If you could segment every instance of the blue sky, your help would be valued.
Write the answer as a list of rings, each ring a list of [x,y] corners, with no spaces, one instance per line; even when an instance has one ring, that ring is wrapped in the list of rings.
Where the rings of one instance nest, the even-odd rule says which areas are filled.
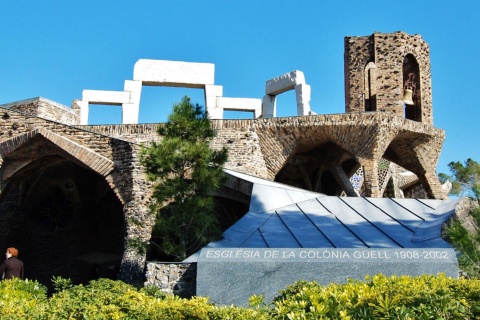
[[[133,65],[141,58],[215,63],[215,84],[223,86],[225,97],[263,98],[266,80],[293,70],[302,70],[312,89],[311,109],[319,114],[344,113],[343,41],[345,36],[366,36],[376,31],[387,33],[401,30],[411,34],[419,34],[430,44],[434,126],[446,130],[446,139],[437,170],[447,173],[449,161],[465,161],[468,157],[480,162],[479,127],[480,112],[478,95],[480,67],[478,56],[480,27],[479,21],[480,1],[472,0],[363,1],[353,0],[340,1],[314,0],[285,1],[255,0],[229,1],[95,0],[70,1],[66,0],[19,0],[0,2],[2,17],[0,21],[0,104],[41,96],[69,106],[74,99],[81,99],[83,89],[123,91],[124,80],[133,79]],[[156,87],[143,87],[140,109],[140,123],[164,122],[173,104],[185,95],[204,105],[202,90]],[[120,123],[121,107],[92,106],[89,118],[90,123]],[[294,93],[289,92],[279,96],[277,116],[294,115],[296,111]]]

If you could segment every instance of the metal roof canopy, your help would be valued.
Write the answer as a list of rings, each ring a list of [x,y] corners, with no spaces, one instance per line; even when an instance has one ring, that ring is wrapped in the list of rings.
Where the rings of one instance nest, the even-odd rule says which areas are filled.
[[[452,248],[450,244],[441,238],[441,226],[454,212],[459,200],[405,199],[348,197],[327,196],[229,170],[223,170],[230,176],[253,183],[249,212],[227,230],[225,231],[221,240],[209,243],[205,248]],[[198,261],[198,252],[184,260],[188,262]]]

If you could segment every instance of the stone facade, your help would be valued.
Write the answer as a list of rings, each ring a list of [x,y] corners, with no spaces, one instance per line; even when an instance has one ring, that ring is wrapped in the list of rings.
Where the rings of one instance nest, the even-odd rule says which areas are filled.
[[[156,132],[159,124],[86,125],[81,109],[88,105],[88,101],[74,101],[71,109],[41,98],[0,106],[0,162],[2,190],[0,198],[0,246],[21,245],[24,259],[31,273],[26,275],[49,282],[52,275],[75,276],[79,282],[94,278],[101,270],[116,270],[119,278],[132,283],[143,283],[146,256],[143,248],[149,241],[154,220],[148,210],[151,188],[140,162],[141,145],[160,139]],[[418,36],[396,33],[392,34],[375,34],[369,37],[346,38],[346,114],[310,115],[282,118],[259,118],[243,120],[211,120],[218,136],[210,142],[213,148],[228,147],[230,157],[224,168],[330,195],[382,197],[392,176],[379,168],[394,163],[415,176],[415,181],[410,181],[405,195],[442,199],[447,196],[434,172],[445,136],[444,131],[433,127],[428,50],[428,45]],[[421,112],[408,113],[401,101],[405,82],[418,72],[414,101]],[[245,196],[233,184],[217,195],[245,203]],[[139,100],[138,78],[125,84],[130,99]],[[205,84],[207,98],[221,93],[215,85]],[[110,99],[87,92],[85,98],[104,101]],[[116,102],[129,109],[124,92]],[[40,256],[47,248],[50,265]],[[352,182],[352,175],[361,171],[361,179]],[[260,109],[256,103],[251,108]]]
[[[196,294],[196,282],[197,268],[196,263],[169,263],[147,262],[146,267],[146,280],[144,284],[146,286],[152,285],[161,288],[162,291],[168,294],[174,294],[184,298],[190,298]]]
[[[50,100],[40,97],[35,98],[2,105],[2,107],[7,109],[19,111],[23,113],[31,115],[58,122],[64,124],[78,124],[79,111],[75,109],[71,108]]]
[[[389,34],[376,33],[366,37],[345,37],[345,112],[353,112],[376,111],[386,112],[424,123],[433,126],[431,77],[430,68],[429,45],[418,35],[409,35],[403,32],[396,32]],[[414,88],[413,98],[415,105],[406,107],[402,99],[409,79],[414,82],[410,85]]]

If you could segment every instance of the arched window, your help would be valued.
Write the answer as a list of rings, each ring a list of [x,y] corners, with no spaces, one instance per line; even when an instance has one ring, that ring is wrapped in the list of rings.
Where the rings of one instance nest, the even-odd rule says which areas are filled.
[[[364,111],[376,111],[376,66],[374,62],[370,62],[365,66],[364,79]]]
[[[403,101],[405,105],[405,118],[408,119],[421,122],[421,98],[420,77],[419,66],[417,61],[415,57],[411,54],[407,54],[404,58],[403,65]]]

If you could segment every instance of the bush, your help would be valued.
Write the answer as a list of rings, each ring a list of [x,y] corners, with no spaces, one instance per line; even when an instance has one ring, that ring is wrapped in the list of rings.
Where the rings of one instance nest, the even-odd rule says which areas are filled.
[[[208,298],[198,297],[184,299],[173,296],[165,296],[157,289],[150,287],[139,289],[119,281],[104,279],[93,281],[86,285],[71,286],[68,280],[58,278],[54,280],[60,290],[47,300],[46,288],[35,281],[21,280],[8,280],[0,282],[0,319],[217,319],[247,319],[255,320],[278,319],[480,319],[480,280],[452,279],[441,274],[437,276],[426,275],[418,277],[396,276],[388,277],[381,275],[370,277],[365,281],[351,281],[345,284],[334,284],[323,286],[315,282],[300,281],[280,292],[279,296],[269,305],[265,304],[263,296],[251,296],[249,308],[230,306],[220,307],[208,302]]]
[[[480,231],[473,234],[467,231],[462,224],[457,218],[451,218],[445,228],[444,233],[448,241],[460,252],[459,261],[460,268],[467,274],[469,278],[480,279]],[[471,210],[469,214],[471,215],[478,226],[480,225],[480,206]]]
[[[39,319],[44,315],[47,299],[47,291],[46,287],[36,281],[28,280],[14,279],[0,281],[0,319]]]
[[[378,275],[368,278],[366,282],[352,281],[346,284],[332,284],[328,286],[322,286],[317,283],[301,281],[282,291],[280,295],[274,301],[275,318],[286,319],[478,319],[480,315],[480,280],[452,279],[441,274],[437,276],[427,275],[413,278],[406,276],[388,278],[382,275]]]

